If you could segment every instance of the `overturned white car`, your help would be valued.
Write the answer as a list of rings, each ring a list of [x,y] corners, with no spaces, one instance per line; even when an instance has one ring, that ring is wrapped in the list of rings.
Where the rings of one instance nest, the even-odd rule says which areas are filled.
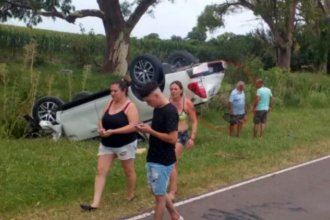
[[[147,122],[151,121],[153,109],[146,104],[139,96],[139,89],[149,81],[156,81],[165,95],[169,97],[170,93],[169,86],[173,81],[178,80],[182,82],[185,91],[185,95],[191,98],[193,103],[196,105],[209,101],[219,91],[224,74],[224,61],[218,61],[198,63],[196,59],[190,54],[184,51],[179,51],[171,54],[166,63],[161,63],[159,59],[153,55],[147,54],[136,57],[131,64],[129,70],[131,78],[131,85],[128,93],[129,97],[136,105],[139,111],[140,121]],[[79,98],[70,102],[66,103],[55,97],[43,97],[36,101],[33,110],[33,119],[30,117],[30,124],[35,124],[39,131],[47,131],[46,133],[51,133],[55,139],[64,136],[72,140],[82,140],[92,138],[98,136],[97,127],[97,122],[101,117],[105,106],[111,98],[109,89],[91,94],[87,94],[81,93]]]

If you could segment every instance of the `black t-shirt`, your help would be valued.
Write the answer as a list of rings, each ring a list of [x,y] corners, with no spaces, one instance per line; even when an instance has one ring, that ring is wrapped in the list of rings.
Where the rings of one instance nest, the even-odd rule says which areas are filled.
[[[151,135],[150,134],[149,144],[149,148],[147,156],[147,162],[152,162],[161,164],[167,166],[172,164],[176,162],[175,149],[175,145],[161,140]],[[153,130],[163,133],[169,133],[178,130],[178,113],[176,108],[170,103],[161,108],[155,108],[153,113],[153,117],[151,126]]]

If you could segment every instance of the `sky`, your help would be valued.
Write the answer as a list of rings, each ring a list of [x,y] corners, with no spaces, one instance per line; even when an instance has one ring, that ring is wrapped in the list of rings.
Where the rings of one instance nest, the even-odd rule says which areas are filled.
[[[161,39],[170,39],[172,35],[180,36],[184,39],[187,35],[197,23],[197,18],[203,11],[206,5],[223,2],[220,0],[176,0],[174,4],[166,0],[162,0],[154,9],[153,17],[145,13],[134,29],[131,36],[141,38],[151,33],[157,33]],[[47,29],[68,32],[80,33],[80,25],[88,32],[92,29],[97,34],[104,34],[104,31],[102,22],[100,18],[86,17],[88,18],[77,19],[75,24],[71,24],[60,19],[54,21],[50,18],[43,18],[43,22],[39,24],[36,28]],[[237,34],[245,34],[258,27],[261,27],[262,22],[254,16],[252,12],[245,10],[237,14],[225,16],[225,27],[221,28],[215,32],[209,35],[209,37],[215,37],[226,32],[231,32]],[[83,9],[98,9],[97,0],[72,0],[73,5],[76,7],[76,10]],[[13,20],[12,20],[6,23],[23,26],[26,24]]]

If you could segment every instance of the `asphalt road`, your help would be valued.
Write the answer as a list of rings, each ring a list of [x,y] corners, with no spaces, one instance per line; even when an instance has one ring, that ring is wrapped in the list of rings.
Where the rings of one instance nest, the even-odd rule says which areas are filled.
[[[322,158],[284,170],[247,181],[212,192],[202,196],[176,203],[177,208],[182,216],[187,220],[330,220],[330,156]],[[149,212],[128,219],[131,220],[152,220],[152,213]],[[164,219],[170,219],[167,215]]]

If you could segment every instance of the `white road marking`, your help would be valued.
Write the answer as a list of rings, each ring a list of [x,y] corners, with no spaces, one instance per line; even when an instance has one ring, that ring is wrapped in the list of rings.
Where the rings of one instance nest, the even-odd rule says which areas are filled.
[[[305,166],[328,159],[330,158],[330,155],[320,158],[301,164],[281,170],[271,173],[258,177],[236,184],[211,192],[195,197],[175,203],[175,207],[180,206],[199,200],[227,191],[236,188],[261,180],[268,178],[272,176],[284,173],[301,167]],[[151,215],[153,215],[153,211],[149,212],[147,212],[133,217],[125,220],[137,220],[142,219]]]

